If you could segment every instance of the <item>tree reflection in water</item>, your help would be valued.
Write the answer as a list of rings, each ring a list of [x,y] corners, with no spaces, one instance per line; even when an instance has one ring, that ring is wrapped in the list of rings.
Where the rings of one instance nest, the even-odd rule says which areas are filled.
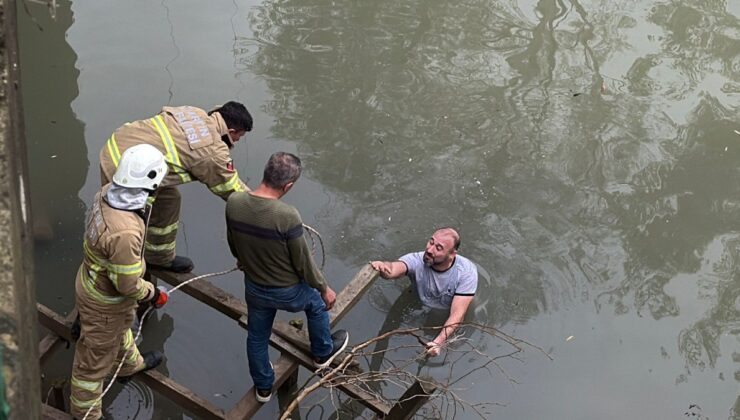
[[[238,63],[265,81],[274,99],[265,108],[274,119],[273,136],[295,142],[311,177],[335,192],[340,201],[331,211],[332,254],[359,265],[370,256],[393,258],[402,250],[418,250],[432,226],[455,225],[462,231],[463,254],[480,263],[488,283],[481,287],[479,312],[500,324],[524,322],[539,313],[553,311],[576,302],[594,302],[598,311],[632,312],[658,319],[680,315],[680,307],[664,288],[678,273],[697,273],[709,243],[722,237],[723,258],[711,271],[711,292],[700,296],[714,306],[702,319],[684,329],[679,338],[679,349],[689,369],[715,363],[722,333],[739,334],[737,246],[740,216],[739,125],[737,95],[740,91],[740,26],[723,1],[612,2],[508,1],[301,1],[264,1],[249,17],[255,39],[237,39]]]

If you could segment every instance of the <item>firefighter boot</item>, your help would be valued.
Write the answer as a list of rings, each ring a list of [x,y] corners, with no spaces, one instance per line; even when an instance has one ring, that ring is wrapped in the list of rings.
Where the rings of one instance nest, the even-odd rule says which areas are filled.
[[[154,368],[160,364],[164,358],[163,352],[157,351],[151,351],[140,354],[144,360],[144,368],[136,372],[137,373],[146,371]],[[118,382],[124,384],[128,383],[132,379],[134,375],[129,375],[131,376],[118,377]]]
[[[164,270],[171,271],[177,273],[188,273],[192,271],[194,267],[192,260],[187,257],[181,256],[176,256],[169,264],[165,265],[148,264],[151,268]]]

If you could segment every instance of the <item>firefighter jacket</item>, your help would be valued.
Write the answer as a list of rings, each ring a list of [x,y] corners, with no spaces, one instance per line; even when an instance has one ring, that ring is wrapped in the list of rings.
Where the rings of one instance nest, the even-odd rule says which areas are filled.
[[[180,107],[163,107],[161,112],[152,118],[132,122],[119,127],[107,141],[100,155],[100,164],[104,180],[110,181],[124,151],[131,146],[144,143],[153,145],[164,154],[170,170],[160,186],[173,186],[197,180],[207,185],[213,193],[225,199],[234,191],[248,191],[247,187],[240,179],[233,165],[228,146],[221,140],[222,136],[228,134],[228,127],[219,113],[215,112],[209,116],[204,110],[189,106]]]
[[[83,243],[84,258],[78,274],[77,292],[84,292],[85,297],[99,307],[114,307],[123,311],[133,308],[137,301],[150,300],[154,295],[154,286],[141,278],[145,270],[145,265],[142,253],[145,233],[145,224],[143,218],[136,211],[119,210],[112,207],[106,202],[105,195],[110,185],[106,185],[98,192],[86,221],[86,230]]]

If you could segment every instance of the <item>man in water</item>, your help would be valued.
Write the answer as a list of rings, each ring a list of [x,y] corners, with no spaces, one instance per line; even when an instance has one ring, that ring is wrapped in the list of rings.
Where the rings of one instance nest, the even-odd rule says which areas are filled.
[[[427,243],[425,251],[406,254],[395,261],[372,261],[371,265],[384,279],[394,279],[407,275],[412,282],[418,298],[426,306],[437,309],[449,310],[448,317],[436,338],[427,343],[427,355],[431,357],[439,355],[441,348],[462,322],[477,290],[478,274],[475,264],[458,253],[460,242],[460,236],[454,229],[447,227],[436,230]]]

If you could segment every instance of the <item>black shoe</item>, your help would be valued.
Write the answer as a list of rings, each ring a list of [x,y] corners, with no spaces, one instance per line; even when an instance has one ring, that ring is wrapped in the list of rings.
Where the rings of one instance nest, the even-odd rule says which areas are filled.
[[[143,372],[152,369],[156,367],[163,361],[164,357],[163,353],[159,351],[151,351],[141,354],[144,360],[145,366],[142,370],[136,372],[134,375],[118,377],[118,382],[124,384],[129,382],[133,377],[137,373]]]
[[[187,257],[181,256],[176,256],[169,264],[165,265],[149,264],[149,268],[158,269],[170,271],[177,273],[189,273],[194,269],[194,265],[191,259]]]
[[[348,343],[348,332],[345,330],[338,330],[331,335],[333,346],[333,350],[329,355],[322,358],[314,358],[314,366],[318,369],[323,369],[329,366],[336,357],[339,354],[345,349]]]
[[[271,390],[269,389],[265,390],[257,389],[255,387],[255,392],[256,400],[261,403],[266,403],[270,401],[272,394]]]

